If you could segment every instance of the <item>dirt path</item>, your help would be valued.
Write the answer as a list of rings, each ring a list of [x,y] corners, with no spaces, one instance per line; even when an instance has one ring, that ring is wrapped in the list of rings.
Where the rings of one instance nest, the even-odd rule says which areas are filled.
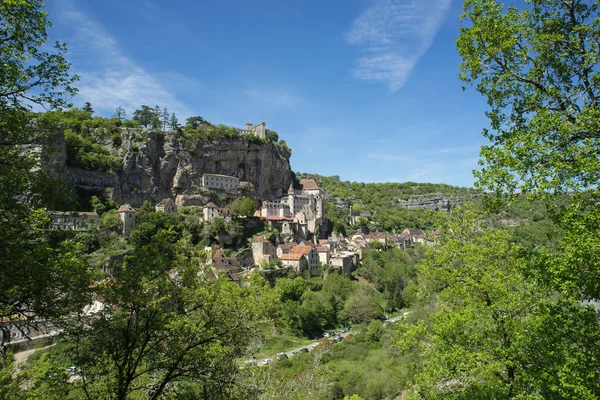
[[[17,368],[20,364],[26,360],[28,356],[39,350],[47,349],[55,345],[53,344],[45,347],[32,349],[24,351],[19,352],[14,354],[15,365]]]

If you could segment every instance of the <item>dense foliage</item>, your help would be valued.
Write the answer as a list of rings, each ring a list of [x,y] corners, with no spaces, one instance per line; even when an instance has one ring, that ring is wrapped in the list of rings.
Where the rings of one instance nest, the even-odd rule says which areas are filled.
[[[435,210],[425,209],[408,209],[401,206],[401,201],[422,196],[426,198],[452,198],[458,204],[477,200],[477,192],[473,189],[456,187],[444,184],[417,183],[413,182],[399,183],[368,183],[341,181],[338,176],[327,177],[315,174],[296,173],[297,179],[314,178],[324,191],[330,203],[326,205],[326,215],[333,223],[336,232],[348,232],[351,228],[349,216],[351,212],[356,214],[363,210],[368,211],[372,214],[371,218],[359,221],[353,228],[360,228],[364,231],[372,230],[401,232],[406,227],[430,230],[435,228]],[[349,202],[349,207],[342,206],[344,201]]]

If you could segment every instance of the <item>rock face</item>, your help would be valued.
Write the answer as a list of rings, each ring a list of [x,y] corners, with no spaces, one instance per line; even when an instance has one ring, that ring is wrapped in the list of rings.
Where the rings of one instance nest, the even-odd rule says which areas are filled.
[[[430,209],[435,210],[448,211],[455,206],[464,203],[464,199],[457,197],[447,197],[440,193],[436,193],[432,194],[411,196],[408,200],[398,200],[398,205],[403,208],[412,209]]]
[[[290,185],[291,177],[291,170],[289,162],[290,153],[279,145],[271,143],[252,143],[245,137],[234,139],[220,139],[199,141],[195,146],[185,143],[177,132],[169,132],[130,130],[122,130],[122,145],[116,148],[110,144],[105,145],[112,154],[123,158],[123,170],[114,173],[84,170],[67,166],[64,179],[72,186],[98,193],[106,196],[121,204],[128,203],[136,207],[142,205],[145,200],[159,201],[165,198],[177,199],[178,203],[184,205],[201,205],[205,199],[217,196],[224,199],[239,194],[253,194],[256,198],[265,199],[282,195]],[[221,174],[237,177],[242,183],[238,193],[218,193],[202,186],[201,181],[203,173]]]

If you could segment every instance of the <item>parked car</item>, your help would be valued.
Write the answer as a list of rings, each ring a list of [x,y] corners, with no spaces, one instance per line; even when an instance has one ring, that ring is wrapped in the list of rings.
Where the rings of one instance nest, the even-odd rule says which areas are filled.
[[[344,338],[341,336],[338,337],[332,340],[332,343],[337,343],[341,342]]]
[[[294,356],[295,355],[299,353],[296,351],[292,351],[290,354],[290,356]]]
[[[329,332],[325,332],[327,333],[324,333],[323,337],[327,338],[331,336]]]
[[[284,360],[289,358],[287,354],[283,353],[278,353],[276,357],[277,360],[279,361]]]
[[[344,337],[347,339],[351,338],[351,335],[349,334]]]
[[[271,358],[267,358],[263,360],[263,364],[266,364],[264,365],[271,363],[273,360]]]
[[[309,352],[308,348],[303,348],[298,351],[300,353],[307,353]]]

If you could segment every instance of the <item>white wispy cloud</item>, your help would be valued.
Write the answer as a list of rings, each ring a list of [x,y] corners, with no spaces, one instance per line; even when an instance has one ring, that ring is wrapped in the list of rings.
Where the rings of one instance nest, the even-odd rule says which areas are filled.
[[[151,106],[158,104],[177,114],[182,118],[191,115],[190,109],[168,90],[151,74],[139,66],[132,60],[123,54],[116,41],[106,31],[102,26],[77,9],[76,4],[68,0],[61,0],[57,2],[62,11],[58,20],[73,30],[73,36],[68,40],[69,46],[69,58],[74,61],[72,69],[81,77],[77,85],[79,92],[78,98],[80,102],[89,101],[97,111],[111,112],[118,106],[125,108],[129,115],[143,104]]]
[[[357,60],[357,64],[353,72],[356,78],[371,81],[384,83],[393,91],[399,90],[405,83],[413,68],[430,47],[436,34],[439,29],[446,11],[450,7],[451,0],[375,0],[366,10],[353,21],[350,28],[346,34],[346,40],[349,44],[357,46],[363,55]]]

